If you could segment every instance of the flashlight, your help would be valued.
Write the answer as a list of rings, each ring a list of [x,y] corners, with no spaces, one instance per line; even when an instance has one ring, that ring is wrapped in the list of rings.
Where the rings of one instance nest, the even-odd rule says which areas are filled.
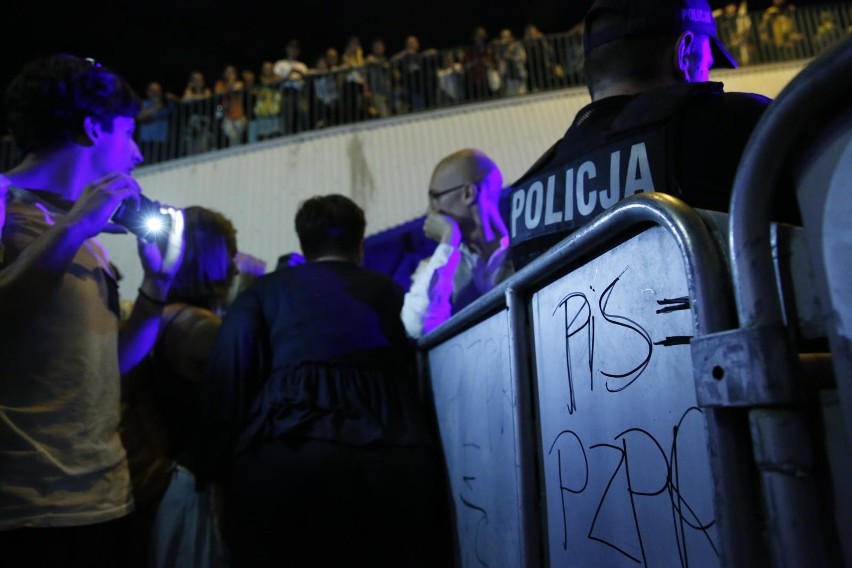
[[[171,224],[171,217],[160,204],[140,194],[138,207],[130,200],[123,201],[112,217],[112,222],[123,226],[136,235],[146,240],[151,241],[161,240],[168,234]]]

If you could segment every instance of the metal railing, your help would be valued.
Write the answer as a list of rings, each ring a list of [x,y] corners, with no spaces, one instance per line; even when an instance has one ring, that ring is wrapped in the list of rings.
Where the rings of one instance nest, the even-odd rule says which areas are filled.
[[[193,101],[164,100],[138,124],[137,138],[148,165],[312,130],[484,101],[584,85],[582,31],[579,27],[569,32],[465,47],[409,53],[403,52],[381,61],[371,60],[359,67],[338,67],[328,73],[312,70],[306,75],[289,77],[273,84],[262,84]],[[852,2],[786,10],[771,8],[767,11],[721,10],[716,19],[720,37],[743,66],[812,58],[849,34],[852,29]],[[0,139],[0,172],[13,167],[20,157],[10,136]]]

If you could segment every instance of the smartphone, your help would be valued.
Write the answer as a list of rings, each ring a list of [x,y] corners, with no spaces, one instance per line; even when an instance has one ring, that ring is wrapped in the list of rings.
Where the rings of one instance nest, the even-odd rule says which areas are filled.
[[[132,200],[125,200],[112,216],[112,222],[124,227],[134,234],[148,241],[155,241],[165,238],[168,234],[171,226],[172,218],[168,213],[164,212],[159,202],[153,201],[140,193],[138,208]]]

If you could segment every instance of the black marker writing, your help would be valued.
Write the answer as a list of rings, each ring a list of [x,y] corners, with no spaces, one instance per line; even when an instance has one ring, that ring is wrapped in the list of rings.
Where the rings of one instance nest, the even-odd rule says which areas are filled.
[[[665,339],[658,342],[654,342],[654,345],[662,346],[666,347],[680,345],[689,345],[691,340],[693,336],[667,336]]]
[[[563,541],[562,545],[564,550],[568,549],[567,534],[567,519],[565,497],[565,491],[576,494],[583,492],[586,488],[588,484],[589,476],[588,462],[582,442],[577,434],[570,430],[566,430],[559,433],[554,440],[547,454],[551,454],[562,437],[572,438],[576,441],[576,445],[582,454],[582,461],[584,472],[584,480],[581,487],[573,488],[566,486],[563,476],[562,457],[562,450],[557,448],[557,458],[559,477],[559,487],[562,507],[563,529]]]
[[[653,350],[653,345],[650,336],[644,328],[636,322],[624,316],[614,314],[607,312],[607,307],[613,291],[621,277],[627,269],[624,270],[617,278],[610,283],[601,295],[599,302],[599,308],[603,317],[606,321],[615,325],[627,328],[637,333],[647,343],[647,353],[643,360],[635,367],[624,373],[609,373],[602,370],[601,373],[605,376],[616,379],[621,379],[630,378],[626,383],[615,388],[611,388],[608,382],[606,386],[607,390],[611,392],[618,392],[625,389],[638,379],[647,367],[650,361]]]
[[[691,309],[690,300],[688,296],[678,298],[658,300],[657,304],[666,307],[656,310],[657,314],[669,313],[674,311],[687,310]]]
[[[647,430],[640,428],[628,428],[614,437],[611,442],[588,445],[590,455],[585,452],[586,445],[576,432],[564,429],[553,440],[547,455],[556,452],[558,488],[560,495],[563,525],[563,550],[568,550],[568,512],[583,511],[570,505],[571,495],[579,495],[587,490],[591,471],[600,470],[601,459],[595,458],[601,452],[617,452],[617,460],[598,501],[589,524],[587,538],[614,550],[637,564],[647,565],[646,540],[651,539],[658,543],[666,535],[658,531],[664,526],[661,522],[644,523],[639,513],[638,500],[664,497],[671,512],[672,522],[672,547],[676,549],[680,565],[685,568],[690,564],[687,546],[687,534],[692,531],[701,533],[717,557],[719,553],[710,533],[715,520],[703,521],[682,492],[678,445],[686,422],[692,416],[700,420],[703,412],[697,407],[690,407],[681,416],[672,430],[672,443],[668,454],[656,438]],[[603,508],[614,499],[627,499],[631,513],[631,534],[626,541],[610,526],[605,534],[597,527]],[[581,479],[572,484],[567,483],[569,465],[582,473]],[[624,480],[625,494],[616,490],[615,482],[620,476]],[[640,466],[644,474],[636,478],[631,473],[631,466]],[[635,550],[627,548],[635,537]]]
[[[558,304],[552,315],[555,315],[561,307],[564,319],[565,339],[566,365],[569,393],[568,411],[570,415],[577,409],[572,358],[570,343],[570,338],[585,329],[588,348],[588,366],[590,378],[590,390],[594,389],[593,376],[594,342],[594,318],[591,314],[591,306],[584,293],[576,292],[563,297]]]

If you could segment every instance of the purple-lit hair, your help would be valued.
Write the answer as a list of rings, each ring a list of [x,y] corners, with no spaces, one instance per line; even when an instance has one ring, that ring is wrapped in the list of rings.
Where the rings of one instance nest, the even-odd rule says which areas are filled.
[[[228,295],[236,273],[234,258],[237,252],[236,231],[229,219],[217,212],[198,206],[184,208],[185,227],[184,232],[185,248],[183,261],[171,287],[168,298],[169,302],[180,302],[213,310],[219,308]]]
[[[13,79],[5,93],[5,103],[8,125],[22,154],[58,146],[74,140],[83,133],[83,124],[86,117],[94,118],[107,132],[112,130],[114,117],[135,117],[141,108],[139,98],[123,78],[91,59],[83,59],[67,54],[58,54],[33,60],[24,66],[20,73]]]

